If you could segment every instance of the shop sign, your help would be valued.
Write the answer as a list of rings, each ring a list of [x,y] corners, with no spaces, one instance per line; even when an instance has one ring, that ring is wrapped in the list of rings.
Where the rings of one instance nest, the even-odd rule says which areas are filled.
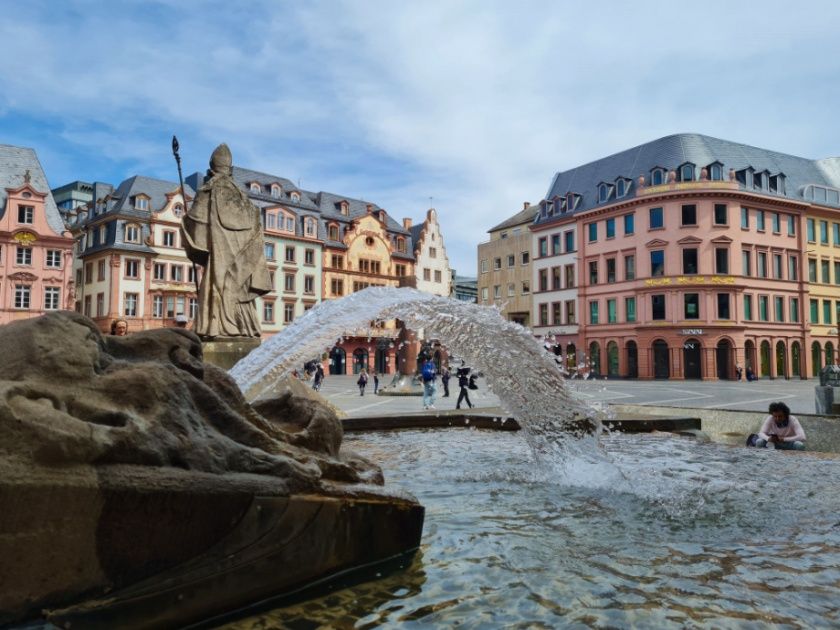
[[[681,334],[685,336],[695,336],[704,335],[704,330],[702,329],[682,329]]]

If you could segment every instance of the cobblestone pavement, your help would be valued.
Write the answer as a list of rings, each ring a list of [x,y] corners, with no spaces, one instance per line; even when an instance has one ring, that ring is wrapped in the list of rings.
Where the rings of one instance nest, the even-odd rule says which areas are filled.
[[[815,413],[814,387],[819,384],[818,379],[803,380],[761,380],[753,382],[737,381],[611,381],[604,380],[568,381],[569,387],[586,400],[599,402],[758,411],[765,411],[771,401],[785,401],[795,413]],[[360,397],[355,376],[327,376],[321,392],[351,416],[423,412],[421,396],[397,397],[374,396],[372,380],[368,385],[365,396]],[[488,390],[486,380],[478,379],[479,390],[470,391],[471,399],[478,409],[498,406],[498,398]],[[438,382],[438,395],[435,406],[438,411],[454,409],[458,393],[457,382],[453,379],[450,383],[450,398],[442,398],[442,386]],[[382,386],[391,379],[381,379]]]

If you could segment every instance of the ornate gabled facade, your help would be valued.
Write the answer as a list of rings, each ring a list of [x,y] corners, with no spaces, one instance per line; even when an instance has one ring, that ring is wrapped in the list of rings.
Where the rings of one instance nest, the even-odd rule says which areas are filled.
[[[425,220],[421,223],[411,226],[410,231],[414,246],[416,289],[437,295],[448,297],[451,293],[452,273],[435,208],[427,210]]]
[[[34,150],[0,144],[0,324],[43,314],[51,310],[66,309],[73,300],[72,261],[73,241],[57,209],[45,176]]]
[[[619,377],[729,379],[738,364],[768,378],[802,378],[816,374],[822,364],[836,360],[840,296],[840,158],[811,160],[696,134],[679,134],[659,139],[555,175],[533,227],[534,249],[542,256],[571,255],[577,262],[575,321],[566,321],[562,308],[548,326],[578,325],[578,335],[561,336],[556,347],[570,363],[598,374]],[[551,312],[550,295],[538,291],[533,302],[537,319]],[[574,226],[574,236],[570,246],[563,237]]]
[[[76,239],[75,279],[76,283],[76,310],[92,318],[103,331],[109,331],[113,321],[118,318],[127,319],[130,331],[171,326],[179,314],[194,320],[196,309],[196,279],[195,272],[183,249],[179,227],[184,210],[184,203],[178,183],[137,176],[124,181],[115,190],[110,184],[94,183],[93,199],[87,206],[78,208],[76,220],[70,227]],[[191,200],[193,192],[187,187],[187,201]]]

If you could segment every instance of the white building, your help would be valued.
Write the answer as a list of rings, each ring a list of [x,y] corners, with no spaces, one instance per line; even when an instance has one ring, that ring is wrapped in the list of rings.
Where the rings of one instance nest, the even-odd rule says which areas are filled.
[[[452,287],[452,275],[446,250],[437,217],[436,209],[432,208],[427,211],[426,218],[422,223],[412,226],[409,218],[404,220],[405,227],[410,230],[414,246],[416,285],[419,290],[437,295],[448,297],[451,293]]]

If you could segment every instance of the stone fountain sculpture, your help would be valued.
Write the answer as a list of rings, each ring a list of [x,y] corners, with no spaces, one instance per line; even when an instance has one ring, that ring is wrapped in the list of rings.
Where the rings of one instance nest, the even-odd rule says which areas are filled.
[[[123,337],[103,337],[92,321],[76,313],[58,312],[0,327],[0,346],[5,354],[0,373],[0,625],[44,618],[62,627],[174,627],[225,614],[259,600],[288,593],[342,572],[389,559],[418,548],[424,509],[412,498],[387,492],[378,466],[341,450],[342,427],[331,409],[293,393],[296,381],[274,398],[249,405],[227,372],[203,362],[201,340],[183,328],[146,331]]]

